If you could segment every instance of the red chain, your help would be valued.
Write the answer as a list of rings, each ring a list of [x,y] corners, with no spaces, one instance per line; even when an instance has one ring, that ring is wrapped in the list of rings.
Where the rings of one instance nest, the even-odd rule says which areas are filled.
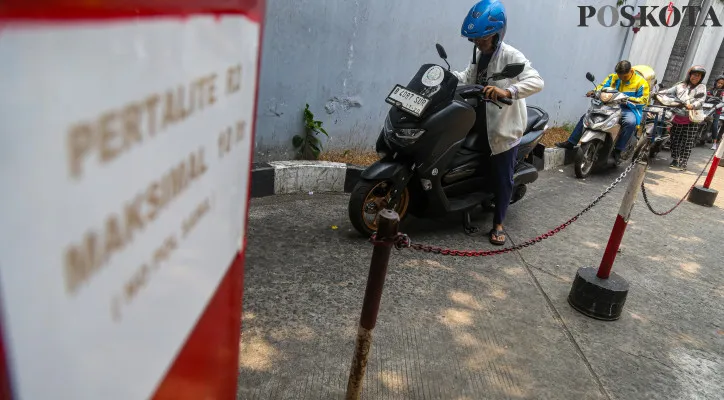
[[[374,246],[394,246],[398,249],[410,247],[410,240],[408,235],[402,233],[398,233],[394,236],[390,238],[377,238],[377,232],[374,232],[371,236],[369,240]]]
[[[579,216],[575,216],[563,224],[553,229],[542,235],[518,245],[511,247],[495,250],[458,250],[419,244],[411,244],[408,237],[408,243],[404,243],[397,248],[407,247],[413,250],[449,256],[470,257],[484,257],[510,253],[531,246],[551,237],[560,232],[577,220]]]
[[[645,182],[642,182],[641,187],[642,194],[646,205],[649,210],[654,214],[658,216],[665,216],[669,214],[679,207],[692,191],[701,178],[707,170],[709,165],[713,159],[716,153],[714,153],[705,165],[703,169],[695,181],[689,189],[679,201],[670,209],[666,211],[662,212],[655,210],[649,200],[645,186]]]
[[[631,163],[615,181],[589,205],[576,215],[564,223],[542,235],[515,246],[496,250],[459,250],[420,244],[412,244],[408,235],[400,233],[391,238],[378,239],[376,231],[369,240],[376,246],[389,246],[394,245],[398,250],[404,248],[425,252],[449,256],[472,257],[484,257],[510,253],[536,244],[557,234],[569,226],[594,207],[614,188],[620,183],[633,168],[637,160],[633,160]]]
[[[370,242],[376,246],[394,246],[399,249],[406,248],[435,254],[468,257],[483,257],[509,253],[515,251],[528,247],[551,237],[560,232],[577,220],[579,216],[575,216],[560,226],[542,235],[518,245],[512,247],[496,250],[487,250],[483,251],[469,250],[458,250],[432,246],[419,244],[412,244],[408,235],[400,233],[391,238],[386,238],[378,239],[376,231],[371,237]]]

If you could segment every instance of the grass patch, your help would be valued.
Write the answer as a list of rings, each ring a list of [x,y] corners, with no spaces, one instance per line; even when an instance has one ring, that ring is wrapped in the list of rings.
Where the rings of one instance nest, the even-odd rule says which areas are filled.
[[[322,153],[319,159],[325,161],[346,163],[366,167],[379,160],[378,155],[372,151],[348,150],[330,150]]]
[[[560,142],[567,140],[570,134],[574,130],[575,125],[569,123],[561,126],[555,127],[550,128],[544,132],[543,139],[542,137],[541,142],[546,148],[551,148],[555,147],[555,143]]]

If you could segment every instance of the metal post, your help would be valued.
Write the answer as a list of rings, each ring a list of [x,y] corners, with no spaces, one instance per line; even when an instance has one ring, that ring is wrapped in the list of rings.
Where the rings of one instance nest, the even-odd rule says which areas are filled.
[[[385,209],[378,214],[377,220],[378,228],[375,246],[373,250],[358,330],[353,358],[347,387],[346,400],[359,400],[362,390],[362,385],[372,340],[372,331],[376,324],[391,250],[394,243],[393,239],[398,233],[399,216],[395,211]]]
[[[686,78],[686,74],[689,68],[691,67],[699,47],[700,42],[704,31],[702,25],[707,15],[707,13],[712,4],[712,0],[703,0],[701,9],[696,20],[696,24],[693,31],[691,38],[688,45],[686,54],[682,64],[682,70],[680,76],[682,80]],[[688,12],[694,12],[691,8]]]
[[[618,60],[620,61],[624,59],[624,54],[625,50],[628,45],[630,32],[632,31],[633,27],[625,27],[626,31],[623,43]],[[633,6],[634,10],[638,9],[638,6],[639,0],[636,0]],[[626,59],[628,59],[628,55],[627,54]]]

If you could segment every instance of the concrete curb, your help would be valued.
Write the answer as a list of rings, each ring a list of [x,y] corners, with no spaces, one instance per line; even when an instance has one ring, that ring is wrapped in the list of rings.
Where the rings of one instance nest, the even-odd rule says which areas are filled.
[[[322,161],[278,161],[266,163],[252,163],[252,198],[283,194],[314,192],[322,193],[327,192],[341,192],[350,193],[359,179],[364,167],[357,166],[350,164]]]
[[[319,193],[334,192],[351,193],[365,167],[342,163],[322,161],[276,161],[267,163],[252,163],[252,198],[283,194],[311,192]],[[533,164],[539,170],[552,170],[572,163],[575,152],[556,148],[545,148],[540,145],[533,151]]]

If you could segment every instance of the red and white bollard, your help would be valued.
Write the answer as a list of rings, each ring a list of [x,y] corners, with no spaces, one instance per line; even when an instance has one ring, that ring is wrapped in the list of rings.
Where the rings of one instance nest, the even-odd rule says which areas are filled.
[[[717,168],[720,164],[724,155],[724,145],[720,145],[717,150],[713,160],[709,171],[703,186],[698,186],[694,187],[688,197],[688,201],[699,205],[711,207],[713,206],[718,194],[718,191],[710,188],[711,183],[714,177]]]
[[[583,267],[578,270],[568,297],[569,304],[575,309],[583,314],[593,318],[608,321],[620,318],[630,285],[623,277],[611,271],[631,213],[637,194],[645,176],[646,163],[639,161],[633,170],[633,175],[626,191],[601,262],[598,268],[590,267]]]

